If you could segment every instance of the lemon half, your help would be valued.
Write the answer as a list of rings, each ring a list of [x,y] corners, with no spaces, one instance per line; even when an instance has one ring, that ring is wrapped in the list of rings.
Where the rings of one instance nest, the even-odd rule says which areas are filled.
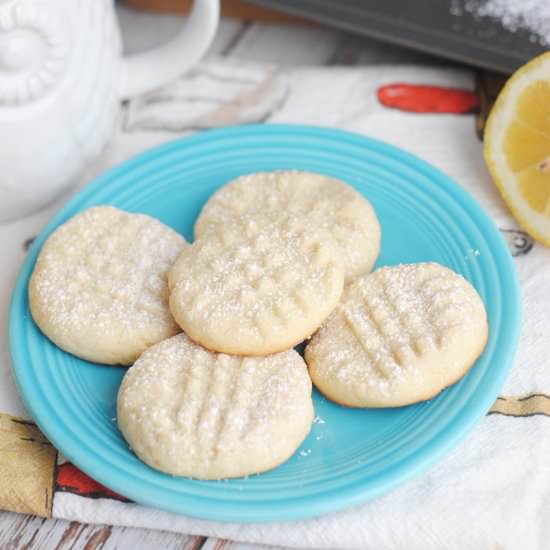
[[[520,224],[531,236],[545,245],[550,246],[550,51],[535,58],[519,69],[511,76],[498,96],[486,123],[484,138],[484,157],[491,176],[513,214]]]

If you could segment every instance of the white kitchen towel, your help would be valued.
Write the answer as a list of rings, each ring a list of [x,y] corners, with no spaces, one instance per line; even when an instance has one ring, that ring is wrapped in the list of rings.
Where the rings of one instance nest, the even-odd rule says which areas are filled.
[[[439,67],[383,66],[360,68],[320,68],[284,70],[271,66],[220,59],[207,61],[191,73],[159,91],[130,102],[122,112],[119,131],[103,156],[82,179],[81,185],[110,166],[155,144],[209,127],[257,121],[299,123],[336,127],[381,139],[413,153],[443,170],[474,196],[492,218],[508,243],[520,277],[524,312],[521,341],[511,374],[490,414],[481,420],[465,441],[429,471],[383,497],[351,509],[310,520],[277,524],[236,524],[201,521],[121,501],[58,458],[59,468],[53,473],[54,489],[45,508],[31,504],[33,488],[26,485],[30,504],[5,497],[4,480],[0,469],[0,505],[78,521],[147,527],[266,544],[304,548],[417,549],[542,548],[550,546],[550,470],[547,465],[550,446],[550,250],[535,243],[517,225],[504,206],[485,169],[473,114],[464,111],[462,100],[472,100],[473,76],[469,71]],[[0,277],[2,324],[6,325],[9,295],[28,243],[61,204],[61,200],[44,211],[16,222],[0,225],[3,268]],[[0,420],[18,423],[17,429],[34,429],[12,417],[28,418],[19,400],[10,371],[5,326],[0,332]],[[421,87],[429,84],[439,90],[440,102],[427,102]],[[392,100],[391,89],[407,90],[407,104]],[[82,484],[81,491],[66,491],[71,479]],[[3,454],[5,446],[0,445],[0,466]]]

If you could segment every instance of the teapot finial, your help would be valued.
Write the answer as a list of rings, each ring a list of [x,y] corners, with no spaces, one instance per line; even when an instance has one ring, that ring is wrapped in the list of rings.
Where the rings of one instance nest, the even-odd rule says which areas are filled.
[[[40,98],[57,81],[65,66],[68,51],[66,35],[57,16],[50,12],[47,5],[30,1],[0,8],[0,106],[23,104]]]

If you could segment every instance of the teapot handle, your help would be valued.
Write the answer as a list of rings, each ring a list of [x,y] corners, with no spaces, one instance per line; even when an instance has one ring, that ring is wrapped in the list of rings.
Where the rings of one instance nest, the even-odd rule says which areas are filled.
[[[220,9],[219,0],[194,0],[192,10],[183,29],[169,42],[151,50],[124,58],[124,80],[122,92],[122,99],[127,99],[152,90],[174,79],[195,64],[204,54],[214,38],[219,23]]]

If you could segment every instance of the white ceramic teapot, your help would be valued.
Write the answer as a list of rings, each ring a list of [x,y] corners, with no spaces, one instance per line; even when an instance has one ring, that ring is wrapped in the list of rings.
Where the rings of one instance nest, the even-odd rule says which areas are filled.
[[[112,0],[0,0],[0,222],[25,215],[51,202],[75,182],[82,168],[97,156],[109,140],[114,129],[121,100],[156,88],[179,75],[199,60],[213,39],[219,19],[219,0],[195,0],[192,12],[180,34],[168,43],[153,50],[126,58],[122,57],[120,36]]]

